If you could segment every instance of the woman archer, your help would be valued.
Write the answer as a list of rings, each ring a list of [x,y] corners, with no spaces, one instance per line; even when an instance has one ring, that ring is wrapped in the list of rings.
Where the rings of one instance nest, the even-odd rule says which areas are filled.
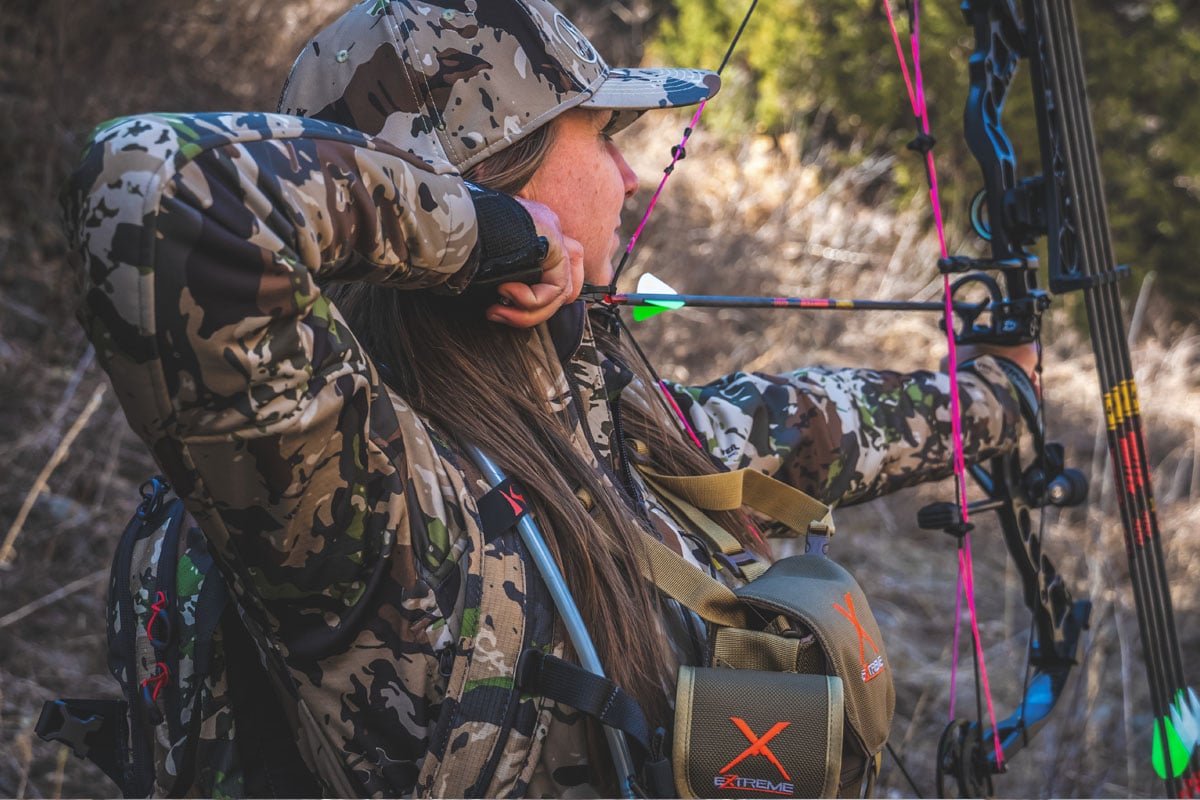
[[[325,790],[340,795],[613,796],[617,787],[593,723],[562,704],[493,688],[511,684],[519,653],[531,647],[572,658],[537,578],[507,583],[497,602],[479,504],[488,489],[465,446],[478,446],[524,488],[612,680],[637,701],[652,726],[669,726],[676,668],[702,659],[706,631],[699,619],[640,579],[638,554],[653,536],[701,570],[712,571],[713,555],[688,520],[674,513],[641,473],[692,476],[751,466],[831,504],[859,502],[951,472],[948,379],[943,373],[811,368],[778,375],[735,373],[701,387],[667,386],[701,450],[617,334],[609,308],[576,300],[584,284],[609,285],[622,208],[639,184],[612,137],[646,110],[695,104],[717,92],[717,76],[697,70],[610,69],[569,19],[544,0],[366,1],[316,36],[298,57],[280,101],[281,114],[151,115],[123,119],[99,130],[68,194],[68,228],[87,281],[82,317],[129,417],[216,550],[268,661],[277,664],[300,706],[308,757]],[[960,380],[968,461],[984,460],[1012,446],[1017,414],[1013,391],[991,358],[982,356]],[[748,562],[770,562],[770,550],[740,513],[712,513],[709,517],[742,544]],[[1019,347],[1000,354],[1027,365],[1030,355]],[[736,586],[745,576],[726,568],[717,575]],[[492,677],[467,680],[483,662]]]

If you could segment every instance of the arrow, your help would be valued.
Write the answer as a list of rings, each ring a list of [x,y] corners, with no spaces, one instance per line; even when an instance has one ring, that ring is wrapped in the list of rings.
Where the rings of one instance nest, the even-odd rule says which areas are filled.
[[[1178,691],[1167,718],[1160,723],[1156,722],[1152,750],[1152,764],[1159,777],[1164,779],[1180,777],[1186,769],[1192,754],[1200,743],[1200,702],[1194,690],[1189,687]],[[1169,772],[1167,766],[1168,755],[1170,767]]]
[[[759,296],[695,295],[680,294],[656,277],[646,274],[638,282],[638,293],[624,294],[609,294],[603,289],[582,292],[580,296],[584,300],[632,307],[634,321],[642,321],[667,311],[687,307],[728,308],[761,308],[848,311],[856,310],[893,311],[919,311],[943,313],[946,306],[940,301],[927,302]],[[954,303],[953,308],[955,312],[976,316],[989,307],[988,303]]]

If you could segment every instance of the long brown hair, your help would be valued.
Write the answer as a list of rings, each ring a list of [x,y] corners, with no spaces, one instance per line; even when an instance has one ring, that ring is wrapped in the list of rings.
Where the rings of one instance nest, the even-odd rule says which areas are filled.
[[[670,709],[665,689],[673,684],[668,648],[653,621],[660,618],[657,594],[641,579],[636,556],[649,529],[622,488],[610,485],[580,453],[563,419],[548,405],[538,373],[555,375],[562,367],[544,361],[554,356],[536,342],[537,331],[516,329],[486,321],[480,304],[420,291],[404,291],[367,284],[344,284],[327,290],[370,356],[387,367],[387,382],[422,416],[462,441],[477,445],[532,495],[540,525],[573,593],[607,674],[641,703],[653,725],[666,724]],[[655,404],[628,403],[624,407],[627,430],[650,444],[654,467],[672,474],[702,474],[716,471],[706,456],[681,438],[673,424]],[[473,168],[466,178],[511,195],[519,191],[541,164],[553,141],[553,124],[547,125]],[[747,527],[731,514],[716,519],[749,544]],[[590,497],[592,508],[586,508],[579,497]],[[606,334],[607,346],[619,346]]]

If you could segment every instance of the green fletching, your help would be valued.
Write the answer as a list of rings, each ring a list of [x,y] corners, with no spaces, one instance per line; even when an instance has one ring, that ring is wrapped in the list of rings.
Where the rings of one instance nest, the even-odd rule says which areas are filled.
[[[643,306],[635,306],[632,310],[632,314],[634,321],[640,322],[655,316],[669,310],[676,310],[685,306],[684,301],[662,301]]]
[[[1152,764],[1159,777],[1163,779],[1178,777],[1185,771],[1190,757],[1189,749],[1183,743],[1170,719],[1156,721],[1153,743]],[[1167,775],[1167,755],[1169,751],[1171,775]],[[1164,727],[1166,741],[1164,746]]]

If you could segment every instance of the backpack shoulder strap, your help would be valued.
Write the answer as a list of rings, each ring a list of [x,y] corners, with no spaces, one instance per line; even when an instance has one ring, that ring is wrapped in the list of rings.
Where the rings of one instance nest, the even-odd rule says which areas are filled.
[[[517,657],[528,648],[552,649],[554,612],[547,591],[534,570],[528,569],[529,557],[513,526],[520,513],[504,513],[509,504],[499,493],[520,488],[508,482],[487,493],[478,502],[481,516],[466,519],[470,544],[463,554],[466,586],[462,628],[456,645],[441,716],[431,734],[428,751],[417,784],[417,795],[439,797],[523,797],[536,765],[543,739],[538,730],[549,724],[549,699],[522,695],[516,681]]]

